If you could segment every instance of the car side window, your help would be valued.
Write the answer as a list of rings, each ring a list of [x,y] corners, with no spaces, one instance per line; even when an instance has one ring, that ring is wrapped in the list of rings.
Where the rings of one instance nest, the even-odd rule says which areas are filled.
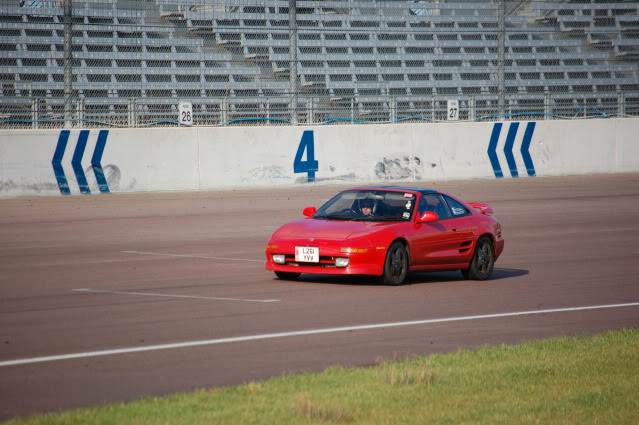
[[[457,201],[447,196],[444,196],[444,198],[449,207],[452,212],[453,217],[459,217],[463,216],[471,214],[470,213],[470,211],[460,203]]]
[[[426,211],[430,211],[434,212],[438,215],[439,219],[444,219],[452,217],[450,210],[439,194],[425,194],[421,196],[418,206],[418,212],[420,216]]]

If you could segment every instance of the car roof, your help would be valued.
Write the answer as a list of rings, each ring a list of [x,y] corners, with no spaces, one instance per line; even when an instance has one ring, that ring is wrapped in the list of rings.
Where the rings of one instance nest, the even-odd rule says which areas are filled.
[[[411,187],[389,186],[368,186],[364,187],[355,187],[348,190],[385,190],[404,191],[419,192],[420,194],[439,193],[439,191],[432,189],[419,188]]]

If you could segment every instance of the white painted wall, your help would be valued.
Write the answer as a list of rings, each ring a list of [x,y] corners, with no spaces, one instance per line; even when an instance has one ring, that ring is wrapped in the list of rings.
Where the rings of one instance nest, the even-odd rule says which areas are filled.
[[[293,173],[293,162],[304,131],[313,131],[315,155],[318,165],[315,181],[319,183],[388,184],[478,178],[497,178],[487,151],[496,123],[462,123],[438,123],[280,127],[192,127],[149,129],[110,129],[101,162],[110,192],[181,191],[295,185],[307,184],[307,173]],[[529,152],[537,176],[551,176],[598,173],[639,172],[639,118],[585,120],[537,121],[532,135]],[[1,130],[0,135],[0,196],[57,195],[61,193],[52,164],[61,130]],[[81,193],[71,162],[81,130],[72,130],[61,162],[71,194]],[[100,130],[91,130],[81,163],[92,193],[100,193],[91,162]],[[504,178],[513,178],[504,150],[511,122],[503,122],[495,153]],[[520,122],[512,152],[519,178],[529,177],[520,150],[527,122]]]

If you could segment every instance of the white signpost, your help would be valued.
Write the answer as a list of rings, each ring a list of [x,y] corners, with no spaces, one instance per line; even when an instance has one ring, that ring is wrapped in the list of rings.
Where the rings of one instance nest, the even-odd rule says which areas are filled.
[[[457,100],[448,100],[447,103],[447,120],[452,121],[450,120],[455,121],[459,120],[459,101]]]
[[[178,123],[185,125],[193,125],[192,102],[180,101],[179,104],[179,116]]]

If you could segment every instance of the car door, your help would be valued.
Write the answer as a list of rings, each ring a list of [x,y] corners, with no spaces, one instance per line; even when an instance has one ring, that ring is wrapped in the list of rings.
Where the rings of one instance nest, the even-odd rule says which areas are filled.
[[[459,260],[459,249],[461,241],[461,235],[458,229],[460,223],[459,218],[454,217],[450,209],[440,194],[423,194],[420,198],[417,209],[418,217],[426,211],[432,211],[438,214],[439,220],[431,223],[414,223],[411,247],[411,256],[412,266],[426,268],[442,266],[449,264],[456,264]]]
[[[473,225],[473,221],[471,217],[471,211],[465,206],[458,201],[451,197],[446,195],[442,195],[452,215],[450,220],[455,232],[459,233],[460,241],[459,248],[457,253],[458,261],[464,261],[470,256],[472,256],[473,241],[476,231],[476,226]]]

